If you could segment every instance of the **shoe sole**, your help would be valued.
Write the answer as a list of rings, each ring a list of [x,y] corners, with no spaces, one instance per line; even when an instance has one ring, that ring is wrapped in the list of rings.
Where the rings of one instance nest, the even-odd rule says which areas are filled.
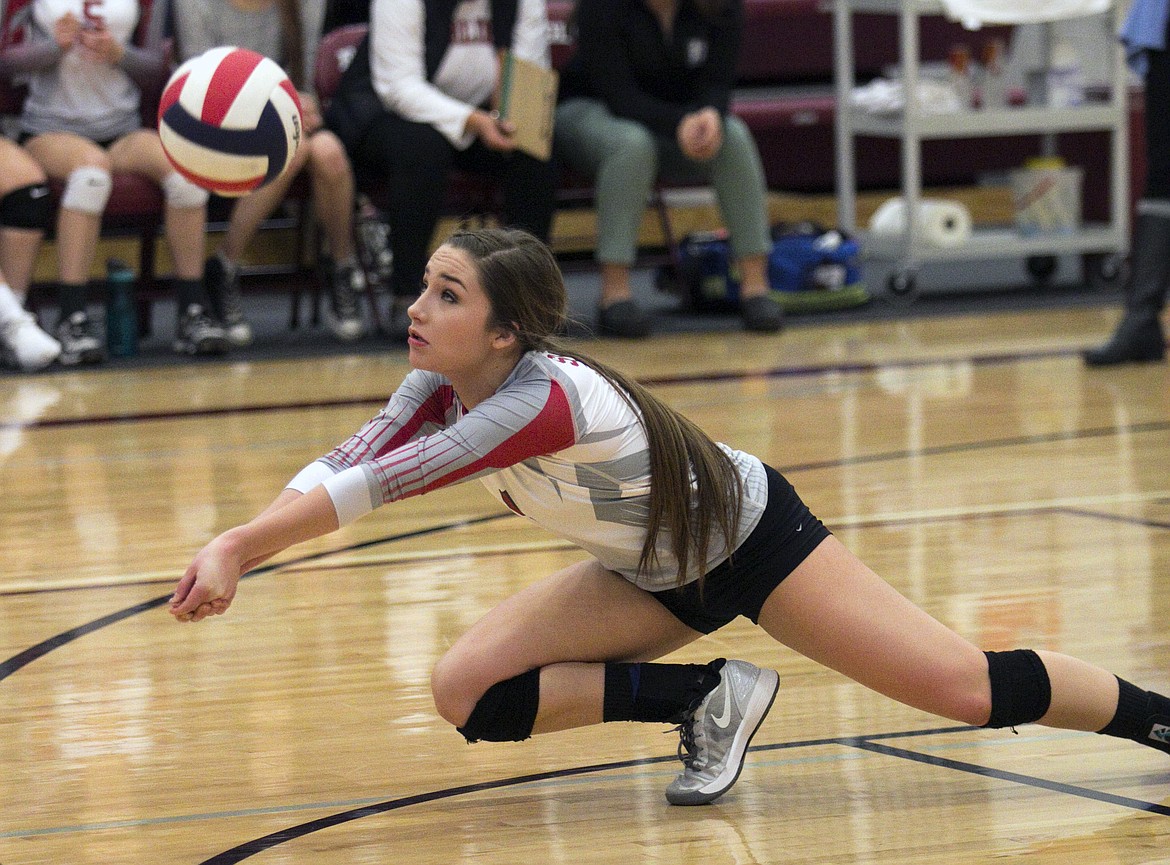
[[[57,358],[58,363],[64,366],[89,365],[96,364],[103,362],[105,358],[104,352],[100,349],[91,349],[75,353],[71,352],[61,352]]]
[[[778,693],[779,677],[774,670],[762,669],[744,715],[744,719],[736,733],[732,746],[735,759],[729,759],[722,772],[704,787],[673,794],[668,788],[666,798],[671,805],[688,806],[708,804],[716,800],[735,784],[742,771],[751,742],[770,710]],[[767,691],[760,689],[762,683]]]
[[[172,346],[175,353],[191,356],[220,355],[228,353],[231,346],[226,338],[219,340],[207,340],[200,344],[196,344],[183,341],[175,341]]]
[[[1091,351],[1083,354],[1085,365],[1091,367],[1105,367],[1135,363],[1146,363],[1159,362],[1165,360],[1165,352],[1149,350],[1133,352],[1122,355],[1107,355],[1097,354]]]

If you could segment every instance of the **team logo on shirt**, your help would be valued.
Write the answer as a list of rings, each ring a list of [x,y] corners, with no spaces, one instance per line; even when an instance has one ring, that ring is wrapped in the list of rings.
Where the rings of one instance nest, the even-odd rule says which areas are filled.
[[[1170,726],[1155,723],[1152,728],[1149,734],[1149,739],[1165,743],[1170,743]]]
[[[103,0],[84,0],[82,7],[82,16],[85,23],[91,27],[100,27],[104,25],[105,21],[105,17],[102,13]]]
[[[493,40],[493,34],[490,17],[456,17],[452,22],[450,44],[491,44]]]

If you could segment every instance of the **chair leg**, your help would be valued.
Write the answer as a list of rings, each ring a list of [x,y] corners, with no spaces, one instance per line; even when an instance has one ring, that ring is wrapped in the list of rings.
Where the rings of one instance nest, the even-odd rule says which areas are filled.
[[[323,278],[319,268],[310,290],[311,310],[311,323],[313,327],[318,327],[321,322],[321,307],[323,291]]]
[[[139,259],[138,288],[136,301],[137,309],[139,338],[150,337],[152,331],[153,298],[157,290],[156,261],[156,244],[162,230],[162,224],[153,220],[139,233]]]
[[[663,189],[657,185],[652,194],[654,207],[657,212],[667,251],[669,266],[672,271],[672,275],[677,279],[681,276],[681,252],[674,233],[668,206],[664,197]]]
[[[300,311],[303,289],[301,278],[304,274],[304,256],[306,245],[306,234],[312,234],[313,247],[319,255],[320,245],[320,237],[315,225],[309,225],[311,208],[308,206],[309,198],[296,203],[297,215],[294,248],[295,273],[290,281],[290,307],[289,328],[294,331],[300,327]],[[314,273],[316,266],[315,259],[309,273]],[[312,298],[312,288],[309,294]],[[316,322],[316,315],[312,321]]]
[[[365,291],[370,311],[371,322],[375,333],[379,333],[383,332],[383,320],[379,306],[377,292],[367,273],[366,277]]]
[[[301,288],[299,278],[294,276],[289,294],[290,300],[289,330],[297,330],[299,327],[301,292]]]

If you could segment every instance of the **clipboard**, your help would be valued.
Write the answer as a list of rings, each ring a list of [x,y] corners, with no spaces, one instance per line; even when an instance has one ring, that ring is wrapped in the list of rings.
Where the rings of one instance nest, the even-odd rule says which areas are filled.
[[[502,118],[512,122],[516,129],[516,148],[542,161],[547,161],[551,156],[554,118],[559,80],[557,72],[516,56],[509,50],[504,57],[499,113]]]

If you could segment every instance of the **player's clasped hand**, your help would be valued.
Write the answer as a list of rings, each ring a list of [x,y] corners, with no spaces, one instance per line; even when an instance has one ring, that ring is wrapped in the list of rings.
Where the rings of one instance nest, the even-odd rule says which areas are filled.
[[[244,568],[238,557],[231,553],[221,536],[202,549],[188,568],[179,582],[169,604],[169,612],[178,620],[184,622],[197,622],[209,616],[225,613],[233,599]]]

